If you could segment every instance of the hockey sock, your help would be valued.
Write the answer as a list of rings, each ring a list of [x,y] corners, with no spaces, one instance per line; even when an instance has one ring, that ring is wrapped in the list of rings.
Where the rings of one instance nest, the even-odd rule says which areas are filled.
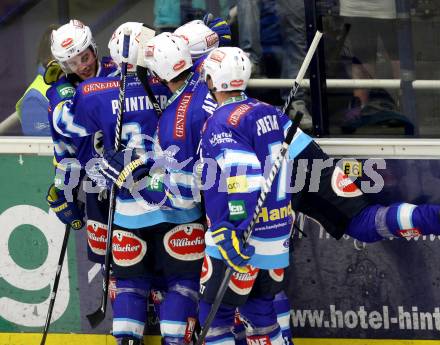
[[[210,327],[206,336],[205,341],[206,345],[213,344],[231,345],[235,345],[234,335],[232,331],[233,327],[235,311],[235,307],[220,305],[220,306]],[[212,305],[201,300],[199,306],[199,318],[202,328],[205,321],[211,309]]]
[[[147,278],[132,278],[130,279],[116,279],[116,285],[117,291],[115,300],[113,304],[113,336],[118,339],[127,338],[143,339],[144,327],[146,319],[146,314],[147,294],[151,285]]]
[[[190,344],[192,340],[192,336],[197,319],[198,290],[199,288],[199,278],[195,276],[193,279],[171,278],[167,278],[168,288],[164,298],[160,306],[160,328],[165,344]]]
[[[239,308],[240,314],[246,328],[247,342],[251,344],[262,344],[283,345],[284,343],[280,327],[277,321],[277,316],[274,307],[274,299],[269,297],[267,298],[259,297],[261,298],[249,298],[245,304]]]
[[[284,345],[293,345],[292,336],[292,331],[290,325],[290,303],[285,292],[282,291],[276,295],[274,299],[274,308],[277,315],[277,321],[280,326],[284,342]]]

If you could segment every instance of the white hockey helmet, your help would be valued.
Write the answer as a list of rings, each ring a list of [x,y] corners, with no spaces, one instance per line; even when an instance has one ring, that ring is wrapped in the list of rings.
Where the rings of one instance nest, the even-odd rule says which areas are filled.
[[[124,38],[124,29],[128,27],[131,31],[129,46],[128,67],[128,71],[135,71],[137,59],[138,57],[139,37],[141,33],[142,27],[143,24],[138,22],[127,22],[122,24],[114,31],[108,44],[109,51],[112,58],[115,63],[120,67],[122,63],[123,44]]]
[[[202,75],[206,83],[208,75],[212,80],[214,88],[212,91],[217,92],[224,91],[245,90],[251,74],[251,63],[246,53],[242,49],[235,47],[221,47],[212,51],[205,60]]]
[[[187,44],[183,38],[167,32],[164,32],[150,39],[144,50],[144,58],[146,67],[156,74],[159,78],[168,82],[192,66],[192,60],[189,48]]]
[[[53,56],[58,62],[65,73],[72,73],[66,62],[70,59],[78,55],[90,47],[97,58],[97,46],[91,32],[90,28],[78,20],[72,19],[70,22],[53,31],[51,37],[51,51]]]
[[[208,53],[219,46],[219,38],[217,34],[207,26],[203,22],[202,20],[193,20],[181,26],[174,31],[174,35],[182,36],[188,44],[192,58],[195,60],[203,55]]]

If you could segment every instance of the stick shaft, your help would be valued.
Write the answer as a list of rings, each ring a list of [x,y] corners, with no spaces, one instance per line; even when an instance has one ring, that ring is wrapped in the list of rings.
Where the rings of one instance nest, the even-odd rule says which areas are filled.
[[[59,258],[53,286],[50,297],[50,301],[45,324],[42,339],[40,345],[44,345],[46,340],[47,334],[49,330],[50,324],[57,292],[63,264],[65,256],[67,249],[68,241],[70,233],[70,225],[66,224],[64,237],[63,240]]]

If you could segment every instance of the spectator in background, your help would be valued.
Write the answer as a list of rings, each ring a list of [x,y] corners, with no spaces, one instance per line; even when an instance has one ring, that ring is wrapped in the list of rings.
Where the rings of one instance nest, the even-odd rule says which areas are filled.
[[[50,39],[52,30],[57,29],[59,25],[50,25],[43,34],[39,44],[37,61],[38,67],[38,73],[36,77],[26,90],[24,94],[16,104],[16,112],[20,121],[23,134],[29,136],[50,136],[50,130],[47,116],[48,106],[48,101],[45,95],[46,91],[49,87],[43,80],[43,75],[45,71],[45,66],[53,59],[50,48]]]
[[[398,51],[396,13],[396,9],[395,0],[372,0],[368,1],[352,0],[340,0],[340,14],[350,26],[350,31],[348,35],[349,43],[351,47],[353,56],[352,60],[351,73],[353,79],[364,79],[376,77],[376,61],[378,49],[379,37],[382,42],[388,59],[391,63],[393,77],[399,78],[400,72],[400,64],[398,60]],[[366,89],[355,89],[342,127],[345,132],[350,131],[351,126],[355,126],[356,121],[360,119],[363,110],[370,99],[370,92]]]
[[[275,33],[270,31],[278,30],[281,37],[282,51],[281,66],[281,77],[295,79],[306,53],[306,43],[305,20],[304,0],[272,0],[263,2],[260,0],[237,0],[237,11],[239,30],[239,46],[249,55],[252,65],[252,78],[258,78],[264,75],[264,67],[262,63],[264,49],[261,42],[265,42],[267,37],[276,37]],[[304,130],[312,130],[312,119],[306,107],[304,90],[299,89],[297,93],[296,97],[289,110],[289,115],[291,118],[299,111],[303,112],[304,116],[300,127]],[[275,16],[270,16],[274,22],[268,22],[266,13],[275,7],[276,9]],[[285,100],[288,94],[288,90],[284,90],[280,93]],[[261,18],[265,18],[264,24]],[[272,6],[268,4],[272,2]]]
[[[212,12],[216,16],[226,17],[230,6],[231,0],[155,0],[154,5],[154,14],[155,18],[154,23],[154,27],[160,32],[174,32],[176,28],[183,24],[196,19],[201,19],[206,12]],[[215,2],[216,7],[220,13],[216,13],[209,8],[212,2]]]

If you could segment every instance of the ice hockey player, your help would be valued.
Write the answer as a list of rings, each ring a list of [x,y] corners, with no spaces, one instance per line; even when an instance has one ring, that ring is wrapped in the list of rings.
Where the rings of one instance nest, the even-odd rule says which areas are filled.
[[[248,245],[243,247],[243,233],[252,218],[261,188],[261,182],[271,166],[271,161],[277,154],[284,139],[284,132],[290,125],[288,118],[274,107],[247,97],[244,91],[250,76],[250,61],[240,48],[216,48],[205,60],[203,75],[219,106],[206,123],[202,136],[201,154],[205,162],[214,161],[216,179],[213,187],[205,190],[205,205],[209,228],[205,236],[206,252],[201,281],[200,321],[203,326],[223,277],[227,265],[235,271],[227,291],[206,338],[206,343],[234,344],[232,329],[235,307],[239,307],[241,317],[246,321],[248,343],[284,344],[273,306],[274,295],[282,288],[284,270],[289,264],[289,246],[292,221],[291,194],[286,192],[282,171],[278,174],[267,197]],[[336,166],[324,170],[321,178],[322,186],[317,193],[305,193],[299,202],[301,211],[308,211],[314,215],[319,211],[325,215],[318,218],[327,225],[333,220],[334,225],[325,229],[338,239],[345,233],[363,241],[377,241],[388,236],[405,237],[409,234],[440,234],[439,205],[411,205],[403,202],[389,206],[371,205],[354,186],[351,190],[357,195],[345,195],[334,186],[335,179],[342,171]],[[326,157],[311,138],[298,130],[289,149],[289,159],[317,159]],[[341,228],[335,218],[343,215],[345,226]],[[203,183],[214,173],[204,170]],[[352,205],[357,196],[361,198]]]
[[[143,204],[138,204],[131,194],[121,190],[117,192],[116,207],[113,230],[112,265],[113,274],[116,279],[116,298],[113,304],[113,335],[117,338],[118,344],[130,343],[141,344],[143,336],[147,298],[154,277],[158,272],[166,274],[172,264],[166,260],[165,248],[162,243],[165,229],[170,230],[175,226],[156,225],[163,222],[159,214],[161,210],[145,208]],[[54,120],[57,130],[64,135],[74,138],[90,135],[102,129],[104,147],[107,152],[113,150],[114,144],[116,116],[118,109],[119,87],[119,76],[101,78],[92,78],[80,84],[74,98],[60,102],[54,108]],[[125,94],[122,136],[122,143],[124,147],[135,149],[141,152],[151,152],[153,148],[153,138],[157,125],[158,117],[141,83],[135,74],[135,69],[138,52],[138,40],[143,24],[128,22],[116,29],[109,42],[109,50],[114,61],[119,65],[122,61],[123,31],[128,26],[131,30],[128,64],[128,71]],[[155,78],[150,78],[148,82],[159,103],[164,107],[170,95],[170,91]],[[186,301],[185,289],[177,284],[169,290],[164,301],[177,295],[175,303],[180,305],[179,296]],[[184,232],[187,228],[171,231],[169,235],[170,244],[176,242],[175,255],[179,256],[180,242],[174,238],[178,230]],[[186,324],[187,318],[173,320],[175,325]],[[161,316],[167,316],[164,310]]]
[[[191,342],[191,334],[197,318],[198,302],[199,278],[204,252],[204,225],[202,221],[203,215],[200,203],[200,197],[195,187],[197,183],[193,173],[197,160],[201,129],[206,119],[212,112],[212,107],[206,103],[209,99],[208,89],[192,71],[192,61],[188,46],[183,38],[167,33],[163,33],[149,40],[144,52],[145,64],[150,71],[170,89],[173,94],[159,120],[157,134],[157,142],[160,146],[155,151],[164,157],[166,162],[164,167],[168,169],[168,183],[155,182],[154,172],[150,172],[151,179],[135,181],[139,187],[139,193],[148,203],[166,197],[166,208],[160,208],[148,218],[152,221],[162,218],[164,231],[155,233],[162,236],[157,241],[166,243],[161,259],[169,274],[168,281],[169,285],[163,302],[160,307],[161,330],[166,344],[183,344]],[[145,168],[148,174],[148,167],[144,166],[134,170],[130,168],[130,162],[123,159],[124,152],[106,156],[111,167],[108,172],[117,171],[112,179],[122,181],[126,175],[119,172],[124,171],[131,171],[134,177],[141,174],[137,172]],[[165,192],[170,183],[178,189],[174,194]],[[189,322],[178,322],[185,315]],[[133,189],[126,185],[126,189]],[[135,161],[140,159],[134,156]],[[181,297],[187,297],[186,301]]]
[[[174,31],[174,34],[183,37],[188,44],[193,62],[193,68],[194,72],[200,75],[203,65],[204,60],[211,51],[219,46],[218,34],[211,29],[200,20],[194,20],[181,26]],[[275,297],[275,308],[281,328],[285,344],[292,344],[292,333],[290,327],[289,302],[284,292],[280,292],[279,296]],[[211,21],[210,25],[212,25],[213,29],[221,27],[222,41],[222,46],[228,46],[231,40],[230,31],[225,33],[226,28],[229,28],[228,24],[221,18],[216,18]],[[239,321],[239,312],[237,314],[234,332],[236,336],[236,343],[246,343],[245,337],[240,335],[244,333],[243,324]],[[212,108],[216,107],[215,101],[212,98]]]
[[[89,27],[78,20],[70,20],[70,22],[53,31],[51,38],[51,52],[55,59],[49,63],[44,78],[45,82],[52,86],[48,93],[52,99],[51,105],[58,103],[54,99],[60,100],[73,97],[76,88],[81,81],[97,76],[104,77],[116,71],[116,66],[110,57],[103,57],[99,62],[98,55],[98,49]],[[73,188],[74,180],[79,181],[84,175],[84,168],[89,160],[101,154],[100,139],[100,134],[79,138],[69,138],[56,131],[52,116],[53,106],[49,111],[49,120],[54,147],[54,160],[59,171],[65,172],[55,177],[55,182],[49,189],[47,200],[52,208],[63,223],[68,224],[74,229],[83,228],[84,216],[83,212],[78,206],[76,199],[65,199],[71,195],[68,191],[73,190],[78,191],[77,187]],[[88,234],[88,254],[90,261],[102,263],[105,250],[105,242],[107,225],[108,203],[106,199],[98,198],[98,194],[89,192],[86,196],[87,230]],[[78,178],[73,177],[78,170],[71,164],[65,163],[72,159],[77,160],[83,168]],[[65,189],[65,184],[73,187]]]

